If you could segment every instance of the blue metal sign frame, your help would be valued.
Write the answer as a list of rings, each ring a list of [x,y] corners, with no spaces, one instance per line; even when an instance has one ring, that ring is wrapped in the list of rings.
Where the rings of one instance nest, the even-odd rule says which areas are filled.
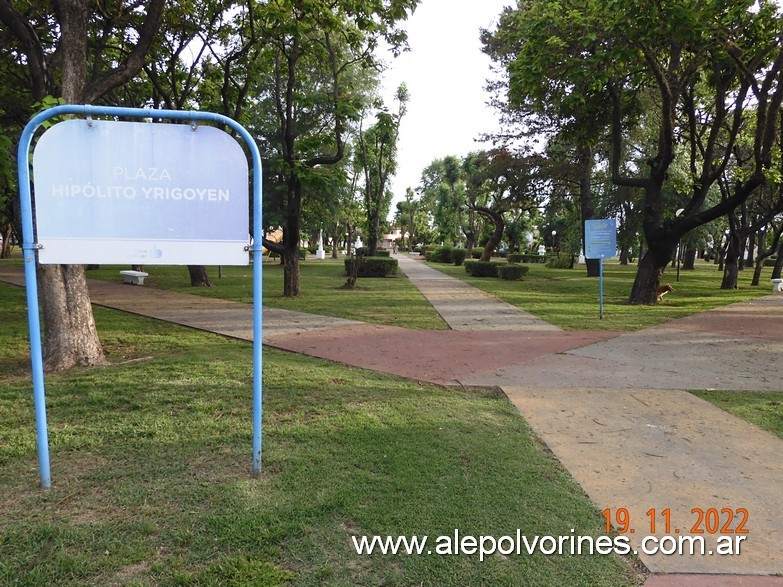
[[[89,119],[100,116],[140,119],[162,119],[223,124],[235,131],[244,140],[251,154],[253,173],[253,233],[255,237],[248,247],[254,256],[253,279],[254,294],[253,315],[254,338],[253,351],[253,476],[257,477],[261,472],[262,452],[262,292],[261,235],[263,231],[261,194],[262,190],[262,166],[260,153],[252,137],[247,130],[234,120],[222,115],[208,112],[161,110],[81,105],[60,105],[44,111],[34,116],[24,128],[18,147],[18,171],[21,206],[26,293],[27,297],[34,402],[41,487],[51,488],[51,477],[42,352],[36,264],[36,252],[40,247],[34,238],[29,156],[32,141],[36,131],[47,121],[57,116],[76,115]]]

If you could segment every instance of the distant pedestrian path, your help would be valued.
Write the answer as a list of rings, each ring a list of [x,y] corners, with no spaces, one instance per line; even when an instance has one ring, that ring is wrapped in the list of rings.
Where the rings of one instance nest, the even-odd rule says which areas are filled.
[[[500,330],[519,331],[560,332],[561,329],[480,290],[464,282],[446,275],[405,254],[395,255],[400,269],[429,302],[452,330],[469,331],[483,331]]]

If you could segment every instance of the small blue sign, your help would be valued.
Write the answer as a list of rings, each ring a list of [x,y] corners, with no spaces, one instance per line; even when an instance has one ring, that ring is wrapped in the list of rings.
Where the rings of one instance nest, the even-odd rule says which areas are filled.
[[[616,219],[595,219],[595,220],[585,220],[585,257],[594,259],[597,258],[610,258],[616,256],[617,252],[616,239]]]

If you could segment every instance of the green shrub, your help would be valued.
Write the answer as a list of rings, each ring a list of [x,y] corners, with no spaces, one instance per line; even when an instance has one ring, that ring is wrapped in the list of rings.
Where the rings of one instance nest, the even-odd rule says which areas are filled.
[[[358,277],[364,277],[368,278],[377,277],[387,277],[397,274],[398,262],[395,258],[373,256],[375,257],[365,257],[348,259],[344,260],[346,273],[350,275],[351,263],[359,262]]]
[[[545,259],[547,257],[539,255],[537,252],[522,252],[520,253],[510,253],[507,258],[510,263],[537,263]]]
[[[376,251],[376,256],[379,257],[390,257],[391,253],[388,249],[379,249],[377,250]]]
[[[472,258],[475,259],[480,259],[481,256],[483,252],[483,248],[477,247],[472,250]]]
[[[299,259],[301,260],[305,260],[308,252],[309,251],[305,248],[300,248],[299,251]]]
[[[452,248],[447,246],[441,246],[443,247],[438,247],[433,250],[428,250],[426,253],[426,260],[430,262],[441,263],[452,263]]]
[[[465,260],[464,265],[467,273],[475,277],[498,277],[498,267],[499,263],[495,262],[485,262],[473,260]]]
[[[559,256],[552,256],[547,259],[546,265],[548,268],[561,269],[569,269],[573,268],[574,260],[573,255],[563,255]]]
[[[451,250],[451,255],[453,263],[457,266],[462,265],[465,260],[467,254],[467,250],[462,248],[455,248]]]
[[[527,274],[529,270],[529,266],[512,263],[508,263],[506,264],[498,264],[497,269],[499,277],[505,280],[516,280],[520,279]]]

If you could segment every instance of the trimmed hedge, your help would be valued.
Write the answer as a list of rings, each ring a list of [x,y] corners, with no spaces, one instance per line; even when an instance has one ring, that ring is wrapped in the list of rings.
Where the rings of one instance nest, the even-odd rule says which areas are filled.
[[[389,277],[395,275],[398,269],[398,263],[397,259],[386,257],[376,257],[365,257],[349,259],[345,259],[345,266],[346,274],[350,274],[351,263],[356,262],[360,263],[358,273],[358,277],[372,278],[375,277]]]
[[[559,256],[552,256],[548,258],[546,264],[547,268],[562,269],[569,269],[573,268],[574,260],[572,255],[563,255]]]
[[[475,259],[480,259],[481,256],[483,252],[483,248],[481,248],[477,247],[472,250],[472,258]]]
[[[529,270],[529,266],[512,263],[508,263],[506,264],[498,264],[497,269],[499,277],[505,280],[516,280],[520,279],[527,274]]]
[[[465,260],[464,265],[467,273],[475,277],[498,277],[498,267],[499,263],[495,262],[485,262],[473,260]]]
[[[462,265],[465,260],[467,254],[467,250],[462,248],[455,248],[451,250],[451,255],[453,263],[457,266]]]
[[[379,257],[389,257],[391,256],[391,252],[387,249],[377,249],[376,252],[376,256]]]
[[[453,263],[452,254],[452,248],[447,246],[441,246],[443,247],[438,247],[432,250],[427,250],[425,254],[426,261],[440,263]]]
[[[508,261],[511,263],[536,263],[544,261],[547,257],[534,252],[525,252],[523,253],[510,253],[508,256]]]

